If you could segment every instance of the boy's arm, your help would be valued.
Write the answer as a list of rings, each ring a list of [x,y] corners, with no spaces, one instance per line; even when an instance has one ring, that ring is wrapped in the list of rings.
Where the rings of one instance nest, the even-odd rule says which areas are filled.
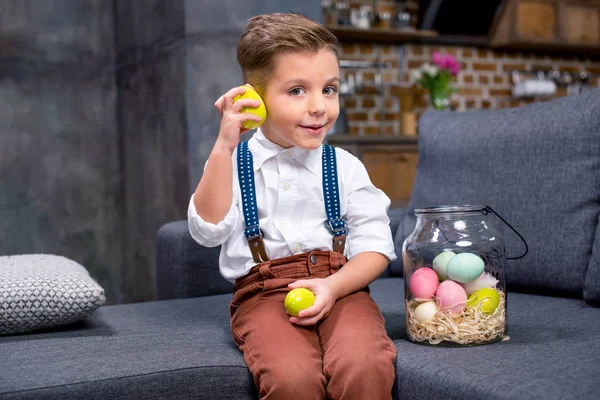
[[[205,170],[194,194],[194,204],[197,213],[204,221],[215,224],[223,220],[231,207],[233,194],[232,190],[233,180],[232,155],[240,140],[240,136],[249,130],[242,127],[242,123],[246,121],[261,121],[260,117],[251,113],[241,113],[242,107],[258,107],[261,103],[256,100],[244,99],[234,102],[234,97],[245,93],[245,89],[241,86],[232,89],[218,99],[214,106],[223,114],[219,134],[208,160]]]
[[[389,262],[388,258],[382,254],[377,252],[364,252],[358,254],[353,257],[336,273],[327,278],[334,294],[338,299],[364,288],[380,276],[387,266]]]
[[[194,204],[197,214],[205,221],[214,224],[216,224],[224,219],[231,207],[233,195],[233,174],[232,159],[233,151],[223,145],[217,140],[210,155],[204,172],[194,194]]]

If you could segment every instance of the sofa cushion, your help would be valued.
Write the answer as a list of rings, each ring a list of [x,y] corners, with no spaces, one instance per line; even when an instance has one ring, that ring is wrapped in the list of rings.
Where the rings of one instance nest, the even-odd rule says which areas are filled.
[[[403,220],[395,237],[396,247],[400,247],[415,225],[414,208],[450,204],[483,204],[491,206],[520,232],[529,243],[529,254],[524,258],[506,263],[506,280],[509,290],[578,297],[582,298],[586,273],[591,262],[595,264],[591,270],[599,269],[598,258],[590,259],[600,213],[600,90],[596,89],[585,93],[517,108],[460,112],[429,111],[419,120],[419,161],[407,215]],[[501,232],[506,243],[507,257],[522,255],[524,246],[518,237],[497,218],[493,217],[492,222]]]
[[[109,306],[102,307],[89,317],[71,326],[28,335],[0,337],[0,353],[2,357],[2,371],[0,375],[0,399],[46,399],[50,398],[65,399],[229,399],[234,400],[253,399],[254,387],[252,378],[239,351],[232,340],[229,325],[228,305],[231,294],[207,297]]]
[[[59,256],[48,254],[33,254],[27,255],[0,256],[0,334],[9,334],[22,333],[55,326],[70,324],[87,316],[105,302],[104,290],[96,281],[91,278],[85,267],[69,259]]]
[[[446,400],[451,399],[574,399],[597,398],[600,388],[600,381],[597,377],[600,372],[600,347],[598,343],[598,332],[600,328],[600,308],[586,306],[582,300],[517,293],[507,293],[507,320],[509,340],[488,345],[453,348],[415,344],[406,340],[403,305],[404,297],[402,280],[392,278],[376,281],[371,287],[371,292],[386,319],[386,329],[395,342],[398,352],[396,365],[398,398],[409,400],[414,399]]]
[[[0,337],[0,352],[3,362],[0,377],[0,399],[96,399],[119,398],[150,399],[257,399],[252,378],[239,351],[233,342],[229,328],[228,305],[231,294],[206,297],[102,307],[88,318],[68,328],[25,335]],[[600,308],[586,307],[581,300],[512,293],[508,294],[508,332],[511,340],[485,346],[458,348],[428,347],[406,341],[404,303],[404,281],[397,277],[376,280],[371,286],[371,293],[383,313],[388,334],[394,341],[398,350],[395,398],[410,399],[454,399],[477,398],[515,399],[532,398],[554,399],[571,398],[595,398],[600,390],[599,372],[600,347],[597,343],[597,333],[600,329]]]

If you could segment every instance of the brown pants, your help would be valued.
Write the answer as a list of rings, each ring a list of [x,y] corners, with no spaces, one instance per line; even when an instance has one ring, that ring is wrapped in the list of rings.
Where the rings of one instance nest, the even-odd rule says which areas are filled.
[[[284,299],[289,290],[286,285],[299,279],[324,278],[338,271],[347,259],[337,252],[314,251],[257,264],[246,276],[236,280],[235,292],[230,305],[232,334],[253,376],[261,399],[307,400],[314,399],[354,399],[365,400],[391,399],[395,372],[394,364],[397,352],[395,346],[386,333],[384,319],[378,307],[371,297],[367,288],[337,300],[329,315],[314,326],[306,327],[291,324],[283,305]]]

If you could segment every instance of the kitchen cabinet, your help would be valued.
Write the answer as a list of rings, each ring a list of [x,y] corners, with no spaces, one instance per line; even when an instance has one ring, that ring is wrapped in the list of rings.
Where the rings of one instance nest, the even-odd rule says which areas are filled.
[[[500,7],[490,31],[490,46],[495,48],[541,51],[552,51],[567,53],[600,54],[600,0],[508,0]]]
[[[344,134],[329,135],[327,139],[328,144],[345,149],[357,157],[363,162],[373,184],[384,192],[391,199],[392,207],[405,207],[409,202],[418,161],[418,143],[416,137],[371,135],[367,136],[359,136]]]

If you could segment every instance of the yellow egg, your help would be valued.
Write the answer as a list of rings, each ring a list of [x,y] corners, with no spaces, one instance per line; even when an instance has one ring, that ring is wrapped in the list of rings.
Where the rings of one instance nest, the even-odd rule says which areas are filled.
[[[294,317],[298,316],[299,312],[313,305],[316,299],[316,297],[314,293],[308,289],[304,288],[296,288],[289,291],[284,300],[284,306],[287,312]]]
[[[487,314],[491,314],[495,311],[498,306],[500,299],[499,295],[497,291],[491,288],[483,288],[474,292],[470,295],[468,299],[467,306],[479,308],[483,313]]]
[[[248,86],[239,86],[246,89],[246,93],[234,97],[234,102],[240,99],[246,99],[259,100],[260,104],[257,108],[247,107],[242,108],[241,112],[243,113],[248,112],[257,115],[263,119],[259,122],[248,120],[243,122],[242,125],[245,129],[254,129],[260,127],[264,122],[266,118],[267,111],[266,110],[265,104],[261,97],[255,90]]]

